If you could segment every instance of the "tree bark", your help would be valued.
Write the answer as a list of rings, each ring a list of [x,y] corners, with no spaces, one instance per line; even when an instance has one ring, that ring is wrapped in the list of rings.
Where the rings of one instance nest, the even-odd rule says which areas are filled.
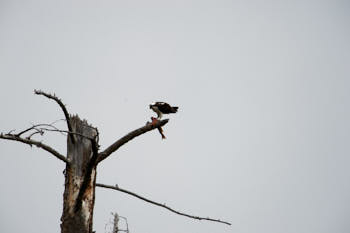
[[[67,137],[67,156],[69,163],[67,163],[65,171],[65,189],[63,197],[63,211],[61,219],[61,233],[92,233],[92,223],[95,195],[96,169],[97,147],[97,129],[91,126],[84,120],[80,120],[78,116],[74,116],[69,118],[73,134],[69,134]]]

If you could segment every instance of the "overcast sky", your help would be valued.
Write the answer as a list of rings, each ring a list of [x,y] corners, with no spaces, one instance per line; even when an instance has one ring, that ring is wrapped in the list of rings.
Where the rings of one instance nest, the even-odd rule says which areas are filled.
[[[143,125],[153,114],[148,107],[149,102],[164,101],[179,106],[179,113],[170,116],[170,121],[164,129],[167,139],[162,141],[157,131],[150,132],[125,145],[98,167],[98,182],[122,187],[186,213],[230,221],[232,226],[208,222],[202,222],[182,217],[119,192],[97,188],[94,216],[94,229],[99,233],[104,233],[113,211],[127,218],[132,233],[213,233],[312,233],[349,233],[350,197],[350,122],[350,78],[350,4],[347,0],[311,1],[256,1],[192,0],[106,1],[0,0],[0,104],[1,108],[0,131],[21,130],[35,123],[49,123],[64,117],[55,102],[33,94],[34,88],[57,94],[67,106],[69,112],[86,119],[100,130],[100,144],[103,149],[128,132]],[[0,141],[1,155],[0,232],[59,233],[64,186],[63,163],[41,149],[10,141]],[[39,139],[66,154],[66,137],[55,133],[48,133]],[[57,126],[64,129],[65,123],[59,122]]]

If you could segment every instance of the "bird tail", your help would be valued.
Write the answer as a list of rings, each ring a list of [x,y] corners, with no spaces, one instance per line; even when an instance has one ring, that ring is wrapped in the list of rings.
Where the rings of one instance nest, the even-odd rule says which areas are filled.
[[[175,113],[176,113],[178,109],[178,107],[172,107],[174,111],[172,112]]]

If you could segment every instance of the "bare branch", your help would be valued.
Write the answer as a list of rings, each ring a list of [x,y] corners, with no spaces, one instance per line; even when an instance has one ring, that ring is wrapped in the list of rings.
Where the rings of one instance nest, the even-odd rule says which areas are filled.
[[[42,128],[38,128],[43,126],[50,127],[57,130],[58,128],[57,129],[54,125],[53,127],[53,123],[51,124],[38,124],[34,125],[33,123],[32,127],[26,129],[16,134],[15,135],[15,136],[20,137],[21,135],[26,133],[32,130],[36,131],[38,133],[43,133],[41,129],[44,129]],[[33,133],[32,135],[27,138],[29,138],[36,133]],[[47,131],[49,131],[48,128]],[[10,134],[9,132],[8,134]]]
[[[43,135],[43,131],[38,130],[32,133],[28,136],[27,135],[26,139],[32,139],[30,138],[36,134],[38,134]]]
[[[73,132],[72,127],[70,123],[70,119],[69,114],[64,104],[63,103],[57,96],[46,93],[40,90],[34,90],[34,93],[38,95],[42,95],[46,97],[55,101],[61,108],[65,116],[67,124],[68,130],[68,131]],[[74,137],[70,134],[69,134],[72,141],[73,143],[74,141]]]
[[[159,121],[154,124],[150,123],[131,132],[126,135],[115,142],[110,146],[103,151],[99,153],[99,158],[97,159],[97,163],[98,163],[105,159],[111,154],[117,150],[123,145],[134,138],[145,133],[154,129],[157,128],[164,126],[167,122],[168,124],[169,119],[166,119]]]
[[[34,129],[35,129],[36,126],[32,126],[32,127],[26,129],[22,131],[15,135],[16,137],[20,137],[21,135]],[[9,132],[8,134],[10,134]]]
[[[12,130],[11,130],[6,134],[10,134],[16,130],[14,129]]]
[[[32,125],[32,127],[30,127],[16,134],[12,134],[15,135],[16,137],[20,137],[22,135],[31,131],[35,131],[28,136],[24,138],[29,139],[36,134],[40,134],[43,135],[45,131],[54,132],[58,132],[64,135],[67,134],[71,134],[80,136],[86,138],[90,140],[93,140],[93,138],[86,136],[82,134],[65,130],[62,130],[54,126],[52,122],[52,124],[48,124],[42,123],[44,124],[40,124]],[[16,130],[12,130],[6,134],[11,134],[11,132],[15,131]],[[52,127],[50,128],[44,128],[46,127]],[[96,129],[97,132],[97,128],[93,128]]]
[[[51,147],[41,142],[26,138],[22,138],[17,136],[13,134],[2,134],[1,132],[0,137],[1,139],[5,139],[15,141],[21,142],[27,144],[31,146],[34,145],[47,151],[48,152],[49,152],[57,158],[67,163],[69,163],[69,160],[64,156]]]
[[[64,134],[64,133],[68,134],[77,135],[84,138],[91,140],[95,140],[94,139],[82,134],[74,132],[70,132],[70,131],[58,129],[57,128],[55,129],[43,128],[39,128],[40,130],[45,131],[58,132]]]
[[[116,185],[117,186],[113,186],[97,183],[96,182],[96,186],[99,187],[110,189],[112,189],[131,195],[137,198],[152,204],[159,206],[168,210],[179,215],[185,216],[191,218],[199,220],[204,220],[222,223],[224,224],[231,225],[231,223],[218,219],[214,219],[207,217],[200,217],[187,214],[177,211],[163,204],[156,202],[153,201],[139,195],[130,191],[120,188]]]

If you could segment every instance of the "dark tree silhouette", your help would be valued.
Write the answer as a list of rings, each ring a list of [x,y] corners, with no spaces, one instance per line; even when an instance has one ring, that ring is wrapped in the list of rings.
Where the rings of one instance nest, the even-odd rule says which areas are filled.
[[[152,123],[147,122],[146,125],[132,131],[116,141],[104,150],[100,152],[99,139],[99,133],[96,127],[90,126],[86,120],[82,120],[76,115],[70,115],[62,101],[56,95],[52,95],[39,90],[35,90],[34,94],[44,96],[56,102],[63,111],[68,130],[57,129],[53,124],[38,124],[33,126],[18,133],[10,132],[0,134],[0,139],[10,140],[24,143],[31,146],[34,145],[48,152],[66,164],[65,173],[65,188],[63,196],[63,211],[61,219],[61,233],[91,233],[93,224],[93,215],[95,195],[95,188],[98,187],[111,189],[131,195],[149,203],[165,208],[174,213],[191,218],[199,220],[207,220],[232,225],[228,222],[222,221],[218,219],[204,218],[183,213],[175,210],[165,205],[150,200],[130,191],[113,186],[102,184],[96,184],[96,169],[99,163],[105,160],[114,152],[126,143],[134,138],[152,130],[157,129],[162,133],[162,126],[168,123],[168,119],[163,120]],[[39,134],[42,135],[47,131],[53,131],[67,134],[67,155],[65,156],[50,146],[31,138]]]

